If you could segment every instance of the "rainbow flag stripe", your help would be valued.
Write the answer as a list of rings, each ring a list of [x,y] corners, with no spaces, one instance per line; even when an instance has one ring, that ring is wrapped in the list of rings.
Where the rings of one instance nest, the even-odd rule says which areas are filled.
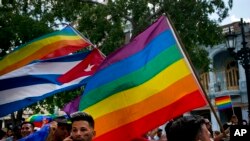
[[[130,43],[116,51],[106,58],[99,69],[90,79],[86,87],[78,109],[84,111],[94,116],[97,134],[94,141],[107,141],[114,140],[125,141],[132,140],[143,135],[148,131],[157,127],[163,124],[167,121],[184,113],[193,109],[206,105],[203,93],[194,76],[182,51],[179,46],[172,29],[166,17],[162,16],[160,19],[139,35]]]
[[[232,108],[232,104],[230,96],[223,96],[221,97],[217,97],[215,98],[215,102],[217,106],[218,110],[222,110],[230,108]]]
[[[63,56],[88,46],[92,44],[86,39],[79,35],[72,27],[68,26],[63,29],[64,30],[54,32],[50,34],[46,35],[43,36],[33,40],[21,46],[17,49],[0,60],[0,75],[7,73],[23,66],[35,60],[41,59],[45,59]]]

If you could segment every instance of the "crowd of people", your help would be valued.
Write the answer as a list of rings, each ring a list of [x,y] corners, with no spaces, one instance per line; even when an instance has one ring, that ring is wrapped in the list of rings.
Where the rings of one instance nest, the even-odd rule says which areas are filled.
[[[40,130],[36,131],[35,132],[35,127],[33,123],[29,122],[23,122],[21,125],[20,132],[16,134],[12,133],[10,134],[5,133],[1,133],[1,137],[0,140],[3,141],[10,141],[14,140],[25,141],[92,141],[92,140],[95,135],[94,124],[94,120],[91,115],[88,114],[84,112],[75,112],[70,115],[70,119],[65,118],[65,116],[58,117],[48,124],[44,125]]]
[[[72,114],[71,113],[70,118],[65,118],[65,116],[57,117],[50,123],[43,126],[39,131],[35,131],[35,127],[33,123],[29,122],[23,122],[21,125],[20,132],[15,132],[9,129],[5,132],[1,130],[1,141],[10,141],[14,140],[27,141],[91,141],[95,136],[96,132],[94,128],[95,124],[94,120],[92,116],[84,112],[76,112]],[[213,131],[209,119],[196,115],[191,115],[189,116],[185,116],[169,121],[165,127],[165,131],[163,134],[163,129],[157,128],[150,131],[140,138],[135,139],[134,141],[196,141],[225,141],[229,140],[229,132],[230,126],[239,124],[238,118],[234,114],[228,123],[223,124],[224,132],[217,131]],[[244,125],[249,124],[245,121],[240,124]]]
[[[148,141],[200,141],[226,141],[230,140],[230,126],[237,125],[248,125],[248,122],[245,120],[239,121],[236,115],[232,115],[231,119],[222,126],[223,130],[219,131],[217,130],[213,131],[211,122],[208,119],[201,116],[195,115],[192,115],[188,116],[184,116],[168,122],[168,123],[165,127],[165,134],[162,133],[162,130],[155,130],[155,129],[149,132],[145,137]]]
[[[167,124],[165,128],[166,136],[167,139],[161,140],[157,140],[160,141],[184,141],[182,140],[191,141],[229,141],[230,139],[230,127],[236,125],[249,125],[248,121],[243,119],[244,120],[239,121],[237,116],[236,115],[232,115],[229,121],[223,124],[221,131],[215,130],[212,129],[212,125],[209,119],[196,115],[189,115],[191,116],[187,116],[181,117],[173,121],[171,121]]]

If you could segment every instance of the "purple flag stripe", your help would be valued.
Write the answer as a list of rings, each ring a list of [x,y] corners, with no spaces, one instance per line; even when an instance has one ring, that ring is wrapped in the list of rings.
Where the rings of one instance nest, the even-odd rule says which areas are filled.
[[[63,111],[65,112],[69,115],[74,112],[78,111],[80,99],[81,99],[81,96],[79,96],[77,97],[68,103],[64,106]]]
[[[107,57],[99,68],[100,71],[102,69],[109,65],[119,61],[132,55],[140,51],[153,39],[163,31],[164,31],[167,29],[169,29],[169,26],[164,18],[166,17],[162,16],[158,21],[159,21],[158,24],[155,24],[134,38],[132,42],[120,48],[114,52],[112,53]],[[136,48],[135,46],[136,44]],[[117,53],[118,52],[120,53]]]

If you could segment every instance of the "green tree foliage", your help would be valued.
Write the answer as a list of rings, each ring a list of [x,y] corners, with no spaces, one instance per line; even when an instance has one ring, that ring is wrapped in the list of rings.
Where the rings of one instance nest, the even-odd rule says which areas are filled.
[[[212,0],[208,1],[204,0],[138,0],[122,0],[108,1],[108,5],[100,4],[86,0],[75,1],[73,0],[58,0],[53,9],[55,16],[59,19],[65,19],[70,22],[77,22],[79,26],[79,30],[87,36],[94,44],[101,45],[102,51],[106,54],[108,54],[117,48],[124,44],[124,34],[123,30],[127,25],[131,25],[132,33],[132,38],[142,31],[147,27],[161,15],[166,13],[170,17],[186,49],[190,55],[192,61],[197,68],[207,72],[208,69],[209,60],[207,57],[208,53],[202,48],[197,48],[198,45],[212,46],[221,42],[222,40],[221,28],[219,27],[218,23],[228,16],[228,11],[232,6],[232,0],[228,0],[228,5],[222,0]],[[219,17],[213,20],[208,17],[213,13]],[[65,3],[67,3],[67,7],[65,7]]]
[[[43,11],[37,9],[42,9],[43,6],[38,4],[32,6],[27,0],[22,0],[16,1],[14,0],[10,1],[6,1],[2,0],[4,1],[0,7],[0,39],[1,43],[0,48],[1,49],[0,53],[0,57],[3,57],[4,55],[12,50],[16,47],[44,34],[51,32],[52,30],[48,25],[48,19],[44,20],[40,15],[42,15]],[[36,6],[35,9],[31,7]]]
[[[62,92],[47,98],[45,100],[39,101],[39,102],[32,105],[30,107],[34,112],[35,113],[41,113],[41,106],[44,110],[45,109],[50,113],[54,113],[55,111],[54,112],[55,107],[57,107],[61,108],[65,106],[65,103],[69,103],[72,99],[76,99],[75,98],[83,93],[83,87],[69,91]],[[43,110],[42,113],[44,112]]]
[[[207,52],[203,49],[197,47],[201,45],[208,46],[212,46],[221,42],[222,40],[221,28],[219,27],[218,23],[228,16],[228,11],[232,6],[232,0],[228,0],[228,4],[221,0],[113,0],[109,0],[107,4],[101,4],[95,1],[87,0],[13,0],[3,3],[0,7],[0,36],[1,44],[0,48],[4,50],[0,55],[1,57],[5,55],[5,51],[52,31],[58,25],[65,23],[73,25],[94,44],[96,44],[107,55],[123,45],[125,40],[124,29],[130,30],[132,34],[132,38],[149,26],[154,21],[160,16],[164,14],[169,16],[188,53],[197,69],[206,71],[208,68],[209,60],[207,57]],[[78,89],[75,91],[56,95],[56,101],[52,96],[39,104],[42,105],[47,109],[52,110],[55,104],[60,107],[77,95],[81,94]],[[208,17],[212,14],[216,14],[218,18],[213,20]]]

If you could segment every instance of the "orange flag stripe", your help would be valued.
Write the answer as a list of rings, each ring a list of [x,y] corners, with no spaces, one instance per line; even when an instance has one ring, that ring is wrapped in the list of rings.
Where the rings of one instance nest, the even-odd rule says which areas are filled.
[[[192,74],[191,74],[178,81],[164,90],[140,102],[116,111],[110,113],[103,116],[99,118],[95,119],[96,125],[97,136],[101,135],[107,132],[126,124],[130,122],[132,122],[152,112],[162,108],[171,104],[185,96],[197,90],[198,88],[195,81],[194,82],[193,78]],[[105,124],[108,119],[117,119],[107,125]],[[185,89],[182,88],[184,87],[186,83],[190,84],[189,87],[185,87]],[[124,116],[127,116],[126,121],[122,120]],[[146,105],[152,105],[145,109],[145,105]],[[127,115],[128,112],[132,114]]]
[[[15,69],[23,66],[26,65],[27,62],[29,62],[29,60],[36,60],[37,58],[41,58],[48,54],[48,52],[52,52],[56,49],[58,49],[67,44],[70,46],[79,46],[79,44],[82,44],[83,46],[87,43],[88,45],[88,43],[82,40],[76,39],[78,40],[68,40],[70,41],[66,40],[60,41],[49,44],[38,50],[36,50],[36,52],[32,54],[31,54],[25,58],[24,58],[18,62],[14,63],[15,64],[10,65],[2,70],[0,70],[0,75],[8,72],[12,70],[16,70]],[[69,45],[68,42],[71,42]]]
[[[175,117],[180,116],[180,115],[188,110],[192,110],[192,109],[200,107],[206,104],[202,95],[200,95],[200,91],[198,90],[191,93],[189,94],[184,96],[173,103],[155,111],[154,111],[147,115],[135,121],[129,123],[125,125],[119,127],[113,130],[102,135],[99,135],[98,130],[97,133],[98,134],[94,140],[95,141],[108,141],[111,139],[117,141],[121,140],[121,139],[125,141],[130,141],[134,139],[134,137],[140,137],[143,135],[138,133],[147,133],[149,129],[154,129],[154,128],[163,124],[167,121],[172,119]],[[125,116],[129,118],[132,115],[127,115]],[[190,102],[192,101],[198,101],[196,102]],[[183,103],[187,103],[184,106]],[[145,108],[141,109],[139,110],[144,110]],[[146,125],[148,128],[144,128]]]

